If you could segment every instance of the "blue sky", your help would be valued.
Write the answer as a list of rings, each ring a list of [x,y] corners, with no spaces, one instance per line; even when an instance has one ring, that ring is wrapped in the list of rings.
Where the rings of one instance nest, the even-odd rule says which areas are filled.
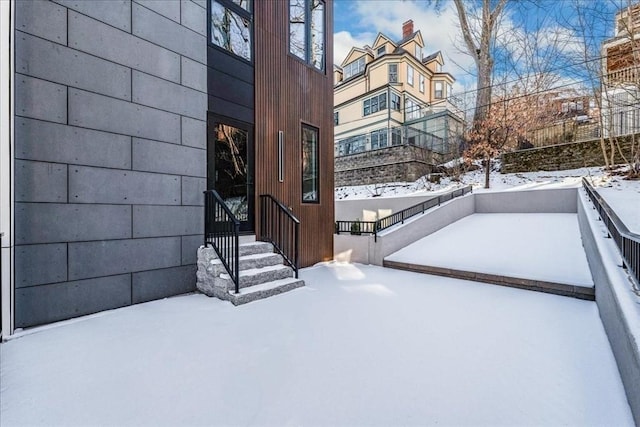
[[[414,22],[414,30],[420,30],[426,45],[424,51],[425,55],[441,50],[445,60],[444,68],[457,78],[456,91],[472,90],[475,83],[472,59],[461,50],[463,46],[454,5],[451,0],[442,0],[437,11],[433,3],[427,0],[334,0],[334,62],[339,66],[352,46],[371,45],[379,31],[397,40],[401,38],[402,23],[411,18]],[[566,41],[565,50],[579,50],[581,47],[578,36],[569,27],[576,22],[572,7],[579,7],[583,10],[590,11],[598,6],[596,25],[590,29],[595,45],[599,46],[603,39],[612,35],[613,27],[613,16],[618,6],[626,4],[626,0],[543,0],[536,2],[526,2],[514,3],[515,7],[509,10],[504,26],[514,31],[532,32],[536,28],[543,27],[545,34],[557,34],[560,39]],[[562,60],[558,59],[558,68]]]

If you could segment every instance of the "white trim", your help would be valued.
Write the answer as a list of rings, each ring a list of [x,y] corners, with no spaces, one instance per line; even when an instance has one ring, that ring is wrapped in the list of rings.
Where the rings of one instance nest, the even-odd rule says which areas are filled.
[[[0,1],[0,230],[4,235],[1,240],[1,262],[0,291],[2,295],[2,316],[0,320],[4,339],[14,333],[14,272],[13,268],[14,260],[14,215],[13,202],[14,198],[13,177],[13,152],[14,130],[13,105],[14,96],[13,83],[14,44],[15,0]]]

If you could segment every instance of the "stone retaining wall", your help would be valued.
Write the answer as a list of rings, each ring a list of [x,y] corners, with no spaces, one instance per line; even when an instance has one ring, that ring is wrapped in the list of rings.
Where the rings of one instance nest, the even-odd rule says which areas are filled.
[[[335,157],[335,187],[345,186],[382,183],[388,182],[413,181],[431,172],[433,161],[433,154],[428,150],[419,147],[408,145],[401,145],[344,156]]]
[[[604,166],[604,160],[600,142],[600,139],[586,141],[561,144],[506,153],[502,154],[502,173],[528,172],[541,170],[548,171],[575,169],[583,167]],[[621,151],[628,159],[631,153],[631,137],[619,138]],[[617,151],[614,157],[614,163],[620,163],[625,162]],[[635,136],[640,139],[640,134]],[[608,140],[604,142],[609,145]]]

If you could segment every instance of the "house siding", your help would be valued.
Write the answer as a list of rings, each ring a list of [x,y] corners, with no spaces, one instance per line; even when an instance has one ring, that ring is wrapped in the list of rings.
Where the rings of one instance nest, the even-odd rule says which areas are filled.
[[[124,0],[103,5],[98,2],[66,1],[16,2],[15,219],[15,311],[16,327],[27,327],[195,290],[195,252],[202,239],[203,208],[202,192],[206,177],[206,116],[209,99],[206,91],[207,47],[206,39],[207,11],[199,1],[158,2]]]
[[[289,207],[300,220],[300,248],[301,266],[308,266],[320,261],[333,259],[334,205],[333,115],[333,45],[331,41],[333,32],[333,2],[328,0],[325,5],[326,39],[325,70],[320,71],[305,63],[289,53],[288,38],[288,1],[273,2],[254,1],[255,15],[256,125],[255,130],[256,152],[256,195],[271,194]],[[301,172],[301,131],[303,123],[319,129],[319,203],[302,203]],[[284,182],[278,182],[278,131],[284,131]]]

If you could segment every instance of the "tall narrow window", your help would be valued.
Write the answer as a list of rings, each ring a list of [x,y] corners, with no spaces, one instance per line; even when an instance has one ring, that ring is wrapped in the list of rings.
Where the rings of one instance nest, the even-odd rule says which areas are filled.
[[[252,27],[251,4],[251,0],[211,0],[211,43],[232,53],[246,60],[251,61],[252,55]]]
[[[444,97],[443,90],[443,83],[441,82],[435,82],[435,89],[434,98],[438,99],[442,99]]]
[[[319,201],[319,133],[318,129],[304,124],[302,127],[302,178],[302,203],[318,203]]]
[[[419,75],[419,88],[420,92],[424,93],[425,89],[425,79],[424,75],[420,74]]]
[[[325,64],[325,7],[324,0],[289,0],[289,49],[290,53],[296,56],[319,70],[324,70]]]
[[[334,125],[336,125],[336,127],[339,123],[339,112],[334,112]]]
[[[388,66],[389,80],[390,83],[398,83],[398,64],[389,64]]]
[[[401,107],[401,102],[400,97],[398,94],[392,93],[391,96],[391,107],[393,110],[400,111]]]
[[[407,66],[407,83],[412,86],[414,85],[414,70],[412,66],[408,65]]]

